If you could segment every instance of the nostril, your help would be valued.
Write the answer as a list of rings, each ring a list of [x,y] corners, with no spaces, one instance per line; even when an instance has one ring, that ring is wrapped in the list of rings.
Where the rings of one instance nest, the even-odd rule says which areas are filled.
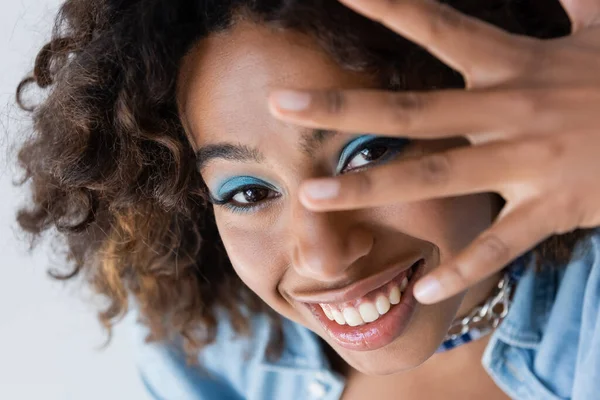
[[[361,258],[366,256],[371,253],[375,243],[375,239],[373,234],[369,230],[365,229],[359,229],[355,228],[348,236],[346,252],[350,258],[349,263],[351,264],[355,262]]]

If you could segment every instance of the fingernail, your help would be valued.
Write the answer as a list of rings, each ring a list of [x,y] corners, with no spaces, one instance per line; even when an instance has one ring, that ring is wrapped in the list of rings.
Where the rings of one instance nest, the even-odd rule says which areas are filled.
[[[335,198],[339,194],[340,186],[339,182],[335,180],[324,180],[318,181],[311,182],[304,184],[303,191],[305,195],[311,199],[316,200],[323,200]]]
[[[289,91],[278,91],[273,95],[273,99],[279,109],[290,111],[301,111],[307,109],[311,102],[311,98],[310,94],[301,92]]]
[[[426,277],[417,282],[412,292],[419,302],[424,303],[432,303],[436,301],[441,294],[441,290],[442,288],[440,282],[436,279],[432,277]]]

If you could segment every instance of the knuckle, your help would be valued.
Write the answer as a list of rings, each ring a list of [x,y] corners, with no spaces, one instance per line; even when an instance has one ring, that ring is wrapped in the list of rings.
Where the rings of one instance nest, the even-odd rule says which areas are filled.
[[[541,144],[541,151],[546,159],[554,163],[559,163],[563,160],[566,155],[568,149],[566,144],[561,140],[549,140],[544,140]]]
[[[430,39],[439,38],[445,35],[450,30],[456,30],[463,29],[465,24],[466,20],[463,16],[450,6],[445,4],[436,5],[436,12],[434,12],[427,26],[427,32]]]
[[[429,155],[422,158],[418,161],[418,173],[423,183],[430,184],[445,184],[449,181],[451,172],[451,162],[449,156],[443,153]]]
[[[470,285],[470,284],[473,279],[469,277],[469,274],[465,271],[458,265],[454,265],[449,266],[447,270],[451,278],[451,280],[457,288],[465,287]]]
[[[385,0],[381,2],[381,6],[382,6],[379,10],[379,14],[383,17],[390,15],[392,15],[397,12],[401,11],[401,7],[407,7],[406,1],[401,0]]]
[[[508,37],[510,41],[510,52],[508,52],[506,59],[514,77],[525,76],[535,76],[540,74],[540,66],[551,65],[555,65],[556,60],[553,58],[554,51],[551,51],[547,44],[523,35],[511,34]]]
[[[390,120],[389,121],[390,125],[399,129],[409,129],[413,123],[415,117],[425,106],[424,97],[416,93],[393,93],[388,95],[388,108],[390,109],[389,116]]]
[[[571,231],[584,224],[586,214],[582,201],[568,192],[562,194],[558,194],[555,198],[551,212],[548,212],[548,217],[553,216],[548,220],[552,221],[552,233],[557,234],[563,234]]]
[[[330,114],[341,114],[345,110],[347,102],[345,95],[341,92],[337,90],[329,90],[324,93],[324,99],[325,107],[326,111]]]
[[[412,92],[408,92],[406,93],[394,93],[390,95],[391,104],[394,108],[409,111],[418,111],[424,108],[424,96],[420,94]]]
[[[509,261],[511,253],[510,249],[506,243],[500,238],[494,234],[489,234],[483,238],[480,243],[480,250],[482,253],[482,257],[487,261],[491,263],[505,263]]]
[[[539,142],[537,148],[537,155],[539,158],[540,163],[542,163],[548,166],[560,166],[565,156],[567,149],[565,144],[560,140],[552,140],[548,138]],[[546,173],[550,171],[547,170]]]
[[[549,176],[550,168],[555,165],[560,165],[561,160],[564,158],[567,150],[566,144],[559,140],[553,140],[547,137],[542,137],[544,138],[524,141],[517,144],[514,149],[514,159],[519,160],[529,160],[529,163],[535,167],[536,172]]]
[[[540,91],[530,90],[532,91],[516,91],[511,93],[507,98],[511,108],[518,111],[525,118],[530,118],[545,110],[544,103],[544,97]]]

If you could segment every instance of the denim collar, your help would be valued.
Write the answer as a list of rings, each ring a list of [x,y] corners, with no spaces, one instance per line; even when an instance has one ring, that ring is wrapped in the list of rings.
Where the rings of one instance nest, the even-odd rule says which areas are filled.
[[[270,360],[265,349],[261,364],[268,368],[279,369],[285,369],[289,368],[307,372],[314,372],[329,368],[329,364],[327,358],[322,350],[318,339],[314,333],[299,324],[293,322],[282,317],[283,321],[282,325],[284,340],[284,346],[280,357],[275,360]]]
[[[333,371],[317,337],[314,333],[297,323],[285,319],[282,325],[285,339],[284,347],[280,357],[272,361],[265,350],[258,366],[266,372],[276,372],[280,377],[292,379],[302,379],[305,383],[312,399],[335,400],[340,398],[345,386],[345,378]]]
[[[531,255],[522,276],[517,284],[511,307],[507,316],[498,328],[494,335],[507,344],[524,348],[535,348],[540,342],[555,299],[558,283],[558,272],[556,268],[545,265],[537,272],[535,267],[536,257]]]

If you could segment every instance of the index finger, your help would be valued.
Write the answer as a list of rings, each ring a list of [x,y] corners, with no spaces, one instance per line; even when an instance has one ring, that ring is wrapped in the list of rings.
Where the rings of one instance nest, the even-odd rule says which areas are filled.
[[[486,84],[496,84],[508,78],[516,63],[524,59],[520,44],[527,39],[514,36],[488,23],[461,13],[449,6],[434,0],[340,0],[341,2],[366,16],[379,22],[424,48],[449,66],[461,72],[470,84],[485,80]]]

